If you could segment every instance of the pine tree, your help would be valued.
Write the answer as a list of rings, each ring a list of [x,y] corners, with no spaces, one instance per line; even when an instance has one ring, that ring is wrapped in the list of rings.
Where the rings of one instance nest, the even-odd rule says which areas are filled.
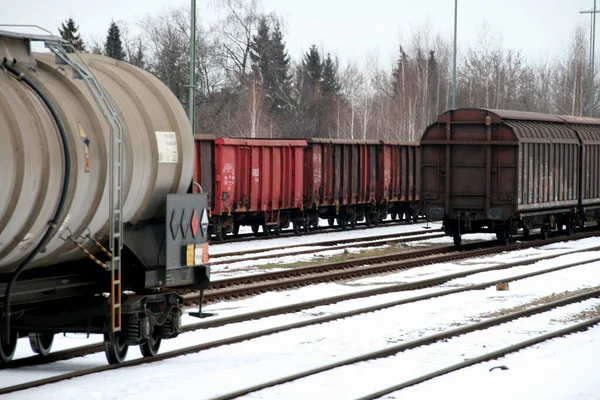
[[[271,104],[272,111],[276,114],[281,114],[286,105],[285,99],[289,97],[290,86],[289,67],[290,60],[283,41],[283,37],[279,23],[276,23],[272,34],[267,19],[263,17],[259,21],[257,33],[253,38],[251,48],[251,57],[253,69],[262,83],[265,93]]]
[[[79,27],[75,23],[72,17],[70,17],[60,25],[62,26],[58,28],[60,34],[62,38],[72,44],[75,49],[80,52],[85,52],[85,46],[83,40],[82,40],[78,31]]]
[[[109,28],[105,45],[105,55],[121,61],[125,60],[125,53],[123,49],[121,40],[120,35],[120,31],[118,26],[113,20]]]
[[[392,87],[394,96],[400,96],[403,89],[403,75],[407,66],[408,58],[407,54],[406,54],[403,49],[400,45],[399,52],[400,54],[396,66],[392,72]]]
[[[253,36],[251,46],[251,51],[250,55],[253,65],[260,75],[261,80],[266,83],[270,68],[270,42],[269,27],[265,17],[260,17],[257,34]]]
[[[271,36],[271,65],[270,78],[273,89],[273,96],[272,107],[274,111],[285,117],[287,113],[286,107],[290,98],[291,85],[290,62],[290,58],[285,47],[285,43],[283,40],[283,36],[279,22],[277,22]]]
[[[313,89],[319,86],[321,82],[323,75],[323,67],[320,56],[317,46],[313,44],[309,49],[309,51],[305,54],[302,62],[304,70],[308,78]]]
[[[329,93],[333,94],[337,94],[340,89],[337,74],[337,66],[331,57],[329,52],[323,64],[323,91],[325,94]]]

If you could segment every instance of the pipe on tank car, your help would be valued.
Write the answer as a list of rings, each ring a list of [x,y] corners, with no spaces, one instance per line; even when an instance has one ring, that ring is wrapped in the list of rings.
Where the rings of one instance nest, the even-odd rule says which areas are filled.
[[[65,164],[63,179],[63,186],[56,211],[42,239],[25,260],[19,266],[15,271],[5,290],[4,305],[4,312],[3,335],[6,343],[10,345],[10,301],[11,291],[20,274],[25,268],[45,246],[50,239],[56,229],[64,211],[67,196],[69,189],[69,183],[71,172],[71,153],[66,132],[65,127],[57,111],[49,100],[37,85],[21,72],[9,64],[5,58],[3,61],[2,66],[19,79],[27,84],[40,98],[49,110],[57,125],[61,139],[64,154]]]

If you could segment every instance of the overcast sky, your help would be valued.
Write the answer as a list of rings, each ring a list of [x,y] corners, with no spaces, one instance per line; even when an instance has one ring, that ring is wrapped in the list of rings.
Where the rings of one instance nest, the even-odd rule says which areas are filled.
[[[382,63],[386,64],[396,58],[398,46],[402,41],[407,42],[411,32],[428,25],[433,31],[450,40],[453,34],[454,0],[262,0],[261,11],[274,12],[283,17],[287,23],[285,37],[291,55],[296,59],[313,43],[323,47],[328,52],[337,53],[342,61],[353,58],[363,59],[367,54],[377,53]],[[544,57],[558,57],[567,47],[575,27],[580,23],[589,30],[590,14],[581,15],[579,11],[593,9],[593,0],[458,0],[458,36],[459,52],[475,42],[484,22],[496,34],[500,36],[504,47],[521,50],[528,59]],[[191,4],[189,0],[106,0],[98,1],[64,0],[3,0],[0,9],[0,24],[37,24],[57,33],[57,26],[71,15],[79,26],[84,38],[94,37],[104,39],[110,20],[123,20],[135,25],[140,18],[148,14],[155,15],[166,8]],[[197,7],[202,19],[214,19],[214,0],[197,0]]]

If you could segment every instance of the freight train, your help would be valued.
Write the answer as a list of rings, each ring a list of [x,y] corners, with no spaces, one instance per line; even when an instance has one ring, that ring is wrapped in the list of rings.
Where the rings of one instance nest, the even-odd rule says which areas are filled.
[[[404,216],[409,220],[416,220],[420,206],[420,154],[416,143],[322,139],[287,140],[218,138],[196,134],[196,165],[194,181],[209,194],[210,228],[216,239],[220,240],[230,233],[237,234],[241,225],[248,225],[256,233],[262,227],[262,232],[276,234],[291,225],[296,233],[305,232],[317,226],[320,218],[327,219],[330,226],[336,222],[341,228],[354,227],[358,221],[365,221],[367,225],[376,225],[390,214],[393,219]]]
[[[181,331],[182,296],[163,289],[173,287],[203,290],[209,286],[210,269],[208,263],[208,195],[191,193],[194,164],[193,135],[185,113],[175,96],[154,76],[136,67],[100,55],[80,55],[59,37],[0,31],[0,305],[3,311],[1,316],[0,361],[7,364],[13,357],[19,337],[29,338],[32,351],[43,356],[49,353],[55,333],[66,332],[103,334],[105,354],[110,363],[122,363],[129,346],[139,345],[143,356],[155,356],[163,339],[176,337]],[[33,42],[43,42],[52,52],[33,54],[30,48]]]
[[[495,233],[499,240],[506,243],[521,229],[526,237],[533,228],[540,229],[542,237],[547,238],[551,231],[563,231],[570,235],[574,228],[600,218],[600,119],[581,117],[548,115],[537,113],[472,108],[447,111],[439,116],[438,120],[427,128],[420,141],[421,163],[421,194],[425,213],[430,218],[443,220],[443,229],[460,246],[462,234],[482,232]]]
[[[445,232],[459,245],[465,232],[494,232],[504,243],[519,230],[540,229],[544,237],[552,230],[572,231],[575,226],[600,217],[600,120],[483,109],[449,110],[426,130],[419,144],[381,141],[239,139],[194,136],[179,101],[157,78],[139,68],[98,55],[78,55],[67,43],[52,35],[33,35],[0,31],[0,266],[0,362],[11,362],[19,336],[28,338],[34,353],[48,355],[56,332],[103,333],[105,353],[110,364],[123,362],[129,345],[139,345],[144,356],[155,356],[163,339],[176,337],[180,332],[182,297],[167,288],[207,289],[210,277],[208,242],[211,232],[218,240],[246,225],[274,234],[291,225],[296,233],[312,229],[321,217],[346,229],[364,219],[368,225],[378,223],[388,215],[415,218],[422,211],[431,219],[442,219]],[[32,54],[31,42],[43,41],[51,53]]]

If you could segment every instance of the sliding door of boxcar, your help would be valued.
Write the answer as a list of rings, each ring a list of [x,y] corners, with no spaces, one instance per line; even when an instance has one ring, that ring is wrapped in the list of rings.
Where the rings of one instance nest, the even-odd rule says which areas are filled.
[[[518,212],[538,212],[544,210],[559,208],[568,208],[577,206],[579,193],[579,140],[574,130],[562,123],[518,121],[505,122],[512,128],[520,140],[518,183]]]
[[[600,126],[596,125],[575,125],[570,125],[576,130],[580,138],[582,144],[581,153],[581,167],[580,196],[582,205],[588,209],[600,207]]]

